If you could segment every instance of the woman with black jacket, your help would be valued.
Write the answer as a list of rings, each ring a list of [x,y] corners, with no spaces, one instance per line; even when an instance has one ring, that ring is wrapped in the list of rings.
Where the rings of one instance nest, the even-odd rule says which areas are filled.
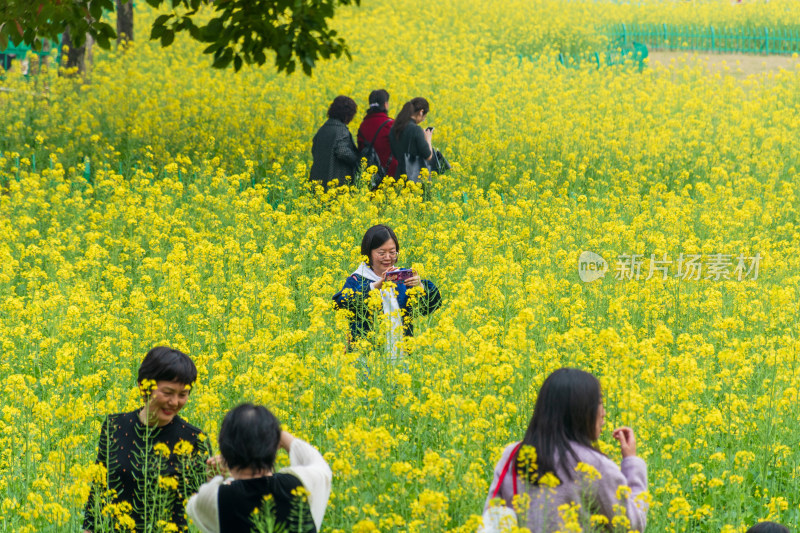
[[[389,137],[393,156],[399,162],[395,176],[399,177],[404,175],[408,176],[408,170],[406,166],[406,153],[411,157],[422,158],[430,169],[430,163],[433,157],[432,140],[432,127],[424,130],[418,125],[425,120],[430,108],[426,98],[417,97],[405,103],[402,109],[398,114],[391,129]],[[410,176],[410,181],[419,181],[417,176]]]
[[[328,110],[328,119],[318,131],[313,139],[312,146],[313,163],[310,172],[310,179],[321,183],[326,190],[330,182],[338,179],[338,185],[352,184],[359,171],[360,156],[347,125],[355,116],[357,109],[356,102],[346,96],[337,96],[332,103]]]

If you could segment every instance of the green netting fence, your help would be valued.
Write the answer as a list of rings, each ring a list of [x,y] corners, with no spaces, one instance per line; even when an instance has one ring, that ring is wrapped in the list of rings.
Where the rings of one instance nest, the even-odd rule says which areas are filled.
[[[18,61],[22,62],[27,60],[28,53],[37,55],[39,59],[50,56],[51,52],[49,48],[41,51],[37,51],[26,45],[15,46],[11,44],[6,49],[0,50],[0,68],[7,70],[11,67],[12,63]]]
[[[611,40],[613,45],[627,46],[634,42],[643,43],[650,49],[671,50],[696,50],[723,53],[727,52],[761,54],[787,54],[800,53],[800,28],[716,28],[712,26],[655,24],[621,24],[607,28],[605,32]]]

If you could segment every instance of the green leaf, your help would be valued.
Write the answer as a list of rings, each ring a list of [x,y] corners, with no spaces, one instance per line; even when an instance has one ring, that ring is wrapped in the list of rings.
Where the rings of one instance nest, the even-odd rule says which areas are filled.
[[[192,24],[188,29],[192,38],[197,41],[202,41],[202,32],[199,27],[195,26],[197,25]]]
[[[203,53],[208,54],[212,53],[216,55],[219,49],[221,49],[224,45],[225,44],[220,42],[217,42],[213,43],[203,50]]]
[[[109,36],[105,35],[106,34],[101,34],[96,37],[96,41],[99,46],[104,49],[109,49],[110,47],[110,41]]]
[[[103,12],[102,5],[98,2],[91,2],[89,5],[89,11],[91,16],[94,20],[99,21],[102,16]]]
[[[233,58],[233,51],[229,48],[225,48],[221,54],[215,54],[215,58],[212,67],[221,69],[227,67],[231,62]]]
[[[175,32],[166,28],[164,32],[161,36],[161,46],[164,47],[169,46],[174,40],[175,36]]]
[[[223,22],[221,18],[217,17],[212,19],[202,28],[203,34],[207,37],[211,39],[217,38],[223,29]]]
[[[164,26],[167,21],[174,15],[171,14],[163,14],[159,16],[158,16],[153,23],[153,26]]]

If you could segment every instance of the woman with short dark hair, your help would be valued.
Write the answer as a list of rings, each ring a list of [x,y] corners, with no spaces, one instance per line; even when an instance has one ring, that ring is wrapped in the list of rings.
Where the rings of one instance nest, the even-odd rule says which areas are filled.
[[[366,303],[370,291],[375,290],[379,291],[384,315],[388,317],[390,330],[387,334],[387,351],[394,357],[402,356],[401,343],[403,335],[409,336],[413,334],[412,314],[426,315],[441,307],[441,295],[435,284],[428,280],[423,280],[417,272],[405,272],[411,275],[405,279],[396,281],[394,288],[384,287],[384,283],[396,268],[400,246],[394,231],[388,226],[380,224],[368,229],[361,242],[361,255],[367,258],[367,262],[361,264],[346,280],[342,289],[333,298],[338,308],[349,310],[352,314],[350,322],[350,340],[358,338],[372,330],[372,315]],[[417,294],[412,298],[409,289],[417,289]]]
[[[327,112],[328,119],[314,136],[312,143],[312,153],[313,161],[310,173],[310,179],[320,183],[326,190],[332,181],[336,180],[338,185],[352,184],[359,171],[360,156],[347,125],[351,122],[357,111],[357,105],[352,99],[346,96],[337,96],[331,104]]]
[[[644,531],[648,504],[640,497],[647,489],[647,475],[645,462],[636,455],[636,443],[633,430],[627,427],[615,429],[611,435],[619,442],[623,458],[621,468],[599,451],[596,445],[602,430],[605,415],[600,384],[596,377],[578,369],[562,368],[550,374],[541,387],[530,423],[522,441],[508,445],[497,464],[484,509],[485,520],[494,500],[499,498],[507,508],[513,509],[513,501],[518,489],[528,492],[530,503],[526,510],[527,526],[532,533],[554,532],[562,529],[564,524],[557,510],[565,504],[578,504],[581,524],[587,530],[590,515],[602,515],[610,525],[620,508],[630,522],[628,529]]]
[[[190,498],[186,510],[196,526],[204,533],[248,533],[254,528],[254,510],[258,510],[257,516],[270,513],[276,529],[283,527],[287,531],[319,531],[330,494],[332,473],[321,454],[311,445],[282,430],[276,417],[263,406],[246,403],[238,406],[227,413],[222,423],[219,436],[220,456],[210,459],[209,463],[212,467],[217,466],[227,473],[226,479],[219,475],[202,485],[197,493]],[[290,466],[278,472],[273,472],[276,454],[280,447],[289,453]],[[271,501],[269,509],[263,507],[266,497]],[[305,499],[298,489],[305,489]]]
[[[767,521],[763,522],[760,522],[753,526],[748,529],[746,533],[790,533],[790,530],[785,526],[781,524],[774,522]]]
[[[168,347],[160,346],[152,349],[147,353],[138,370],[138,384],[143,398],[144,406],[131,412],[107,416],[101,428],[97,461],[106,468],[105,482],[92,487],[85,511],[83,530],[97,532],[113,529],[112,517],[103,511],[109,504],[126,503],[130,505],[128,518],[115,521],[130,519],[138,531],[154,529],[160,520],[172,523],[179,527],[186,527],[183,504],[186,497],[196,491],[205,476],[205,462],[209,454],[205,436],[200,429],[184,421],[178,414],[188,400],[192,386],[197,377],[197,368],[186,354]],[[174,486],[164,485],[160,480],[169,478],[175,480]],[[110,497],[106,495],[108,490],[114,491]]]

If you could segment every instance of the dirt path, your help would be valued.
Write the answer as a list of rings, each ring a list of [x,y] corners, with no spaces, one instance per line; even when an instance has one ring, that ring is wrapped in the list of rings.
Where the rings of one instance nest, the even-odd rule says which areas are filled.
[[[649,61],[652,66],[661,65],[665,67],[683,62],[697,62],[705,65],[711,73],[721,72],[727,68],[732,75],[743,78],[752,74],[760,74],[782,69],[787,70],[796,70],[800,64],[800,58],[794,58],[790,56],[776,55],[730,54],[721,54],[706,52],[649,51]]]

